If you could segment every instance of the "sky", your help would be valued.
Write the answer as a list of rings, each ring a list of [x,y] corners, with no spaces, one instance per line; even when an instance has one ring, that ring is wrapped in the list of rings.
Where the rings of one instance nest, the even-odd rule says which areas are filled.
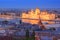
[[[60,8],[60,0],[0,0],[0,8],[15,8],[26,9],[39,7],[37,8]]]

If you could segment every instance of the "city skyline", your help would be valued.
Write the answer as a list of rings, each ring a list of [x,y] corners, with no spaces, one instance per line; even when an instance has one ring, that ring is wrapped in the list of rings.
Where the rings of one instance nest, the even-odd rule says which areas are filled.
[[[60,4],[59,6],[60,2],[60,0],[0,0],[0,8],[13,8],[26,9],[34,9],[38,7],[39,8],[45,8],[43,9],[51,8],[52,9],[53,8],[57,8],[55,9],[60,8]]]

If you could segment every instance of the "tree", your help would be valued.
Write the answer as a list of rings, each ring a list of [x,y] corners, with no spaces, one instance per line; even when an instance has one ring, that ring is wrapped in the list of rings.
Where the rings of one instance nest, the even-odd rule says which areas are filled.
[[[26,40],[29,40],[29,30],[27,28],[26,33]]]
[[[20,21],[20,25],[22,23],[21,19]]]
[[[32,40],[35,40],[35,31],[33,30],[32,36]]]

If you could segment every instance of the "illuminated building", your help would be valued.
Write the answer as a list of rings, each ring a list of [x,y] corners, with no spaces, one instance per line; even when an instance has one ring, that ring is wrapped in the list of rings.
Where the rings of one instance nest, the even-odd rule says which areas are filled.
[[[0,15],[0,18],[7,19],[7,20],[12,19],[13,19],[13,16],[5,15]]]
[[[29,22],[29,20],[28,19],[24,19],[24,18],[28,18],[29,15],[24,12],[23,12],[21,17],[23,18],[22,21],[25,22]]]
[[[27,12],[29,13],[22,13],[21,19],[22,18],[28,18],[26,19],[22,19],[22,22],[27,22],[33,24],[38,24],[38,23],[41,18],[41,21],[46,20],[54,20],[55,18],[55,14],[51,13],[51,15],[49,12],[45,11],[40,11],[40,9],[36,8],[35,12],[33,9],[30,11]],[[30,20],[29,21],[29,19],[30,19]],[[33,19],[35,20],[32,20]]]
[[[40,19],[45,20],[54,20],[55,18],[55,14],[51,13],[50,15],[50,13],[46,11],[42,11],[40,15]]]
[[[32,10],[27,13],[29,14],[25,13],[22,13],[22,18],[26,18],[33,19],[39,19],[38,13],[41,11],[38,9],[35,10],[35,13],[33,9]],[[38,20],[34,20],[22,19],[22,22],[27,22],[27,21],[32,24],[36,24],[40,21]]]

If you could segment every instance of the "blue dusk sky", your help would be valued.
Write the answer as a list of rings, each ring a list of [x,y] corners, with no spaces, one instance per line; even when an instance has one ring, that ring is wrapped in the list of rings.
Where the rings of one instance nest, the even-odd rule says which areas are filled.
[[[18,8],[23,9],[34,8],[38,7],[39,8],[60,8],[60,0],[0,0],[0,8]]]

